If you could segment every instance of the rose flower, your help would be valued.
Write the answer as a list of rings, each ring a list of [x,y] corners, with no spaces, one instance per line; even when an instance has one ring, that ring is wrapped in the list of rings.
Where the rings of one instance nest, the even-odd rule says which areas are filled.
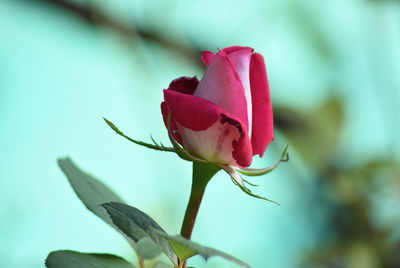
[[[269,90],[269,86],[263,56],[254,52],[253,48],[247,47],[233,46],[224,49],[215,54],[209,51],[203,51],[201,58],[207,66],[205,74],[200,81],[195,77],[183,77],[173,80],[164,92],[164,100],[161,104],[162,113],[166,124],[170,113],[170,131],[175,140],[181,144],[189,153],[208,162],[220,165],[237,167],[241,168],[250,166],[253,155],[263,156],[267,147],[274,137],[272,107]]]

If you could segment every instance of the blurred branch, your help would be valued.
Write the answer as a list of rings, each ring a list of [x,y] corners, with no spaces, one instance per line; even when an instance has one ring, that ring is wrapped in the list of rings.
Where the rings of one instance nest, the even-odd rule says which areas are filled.
[[[127,25],[113,18],[96,7],[83,5],[73,2],[65,0],[35,0],[31,2],[43,3],[64,9],[63,10],[73,14],[90,25],[91,26],[98,26],[111,29],[118,33],[125,38],[133,40],[140,38],[147,41],[157,44],[165,48],[182,55],[189,60],[193,62],[193,64],[203,67],[202,63],[199,60],[200,54],[200,50],[196,45],[187,46],[164,37],[163,34],[151,29],[140,28],[135,25]]]

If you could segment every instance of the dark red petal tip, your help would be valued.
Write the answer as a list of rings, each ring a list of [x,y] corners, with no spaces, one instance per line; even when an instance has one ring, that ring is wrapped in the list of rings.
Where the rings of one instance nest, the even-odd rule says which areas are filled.
[[[171,90],[186,94],[192,95],[199,83],[199,81],[196,76],[192,77],[181,77],[173,80],[170,84],[168,88],[168,90]]]
[[[205,64],[207,66],[209,65],[214,57],[215,56],[213,52],[209,51],[202,51],[201,55],[201,59]]]

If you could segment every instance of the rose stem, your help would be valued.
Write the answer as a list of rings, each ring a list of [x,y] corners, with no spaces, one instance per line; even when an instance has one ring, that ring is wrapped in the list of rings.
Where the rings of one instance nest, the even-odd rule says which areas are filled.
[[[139,265],[140,268],[145,268],[144,264],[144,260],[140,257],[138,257],[138,261]]]
[[[181,235],[185,238],[190,240],[192,233],[200,206],[206,187],[211,178],[221,169],[214,165],[209,164],[200,162],[193,162],[193,168],[192,183],[191,192],[189,200],[182,225],[181,230]],[[186,268],[186,265],[182,266]]]

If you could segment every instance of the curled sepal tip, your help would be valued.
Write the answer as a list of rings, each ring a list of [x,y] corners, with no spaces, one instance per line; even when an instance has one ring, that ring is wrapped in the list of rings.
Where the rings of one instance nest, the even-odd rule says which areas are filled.
[[[286,145],[286,146],[282,153],[280,158],[274,165],[264,168],[259,169],[251,168],[249,168],[237,169],[235,170],[244,175],[251,176],[259,176],[267,174],[271,172],[280,165],[281,162],[288,162],[289,160],[289,156],[288,149],[289,145]]]
[[[238,186],[242,191],[249,195],[253,197],[271,202],[279,206],[281,205],[277,202],[262,196],[252,193],[252,191],[246,187],[245,183],[252,185],[241,177],[241,176],[236,170],[229,166],[221,166],[221,168],[225,170],[230,176],[234,184]]]
[[[119,135],[136,144],[142,146],[152,149],[161,151],[174,152],[175,152],[174,148],[170,147],[167,147],[161,144],[162,145],[160,145],[154,141],[155,140],[151,137],[152,140],[154,144],[152,144],[136,140],[131,138],[127,136],[120,130],[116,127],[114,123],[113,123],[109,120],[105,118],[103,118],[106,123]]]

